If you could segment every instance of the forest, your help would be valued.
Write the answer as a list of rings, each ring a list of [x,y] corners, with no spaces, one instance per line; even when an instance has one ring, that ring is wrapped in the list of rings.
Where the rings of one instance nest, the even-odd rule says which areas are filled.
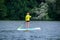
[[[50,0],[49,1],[47,0],[0,0],[0,20],[25,20],[26,13],[29,12],[32,17],[31,20],[44,21],[60,21],[60,12],[59,9],[60,11],[59,1],[52,0],[54,1]]]

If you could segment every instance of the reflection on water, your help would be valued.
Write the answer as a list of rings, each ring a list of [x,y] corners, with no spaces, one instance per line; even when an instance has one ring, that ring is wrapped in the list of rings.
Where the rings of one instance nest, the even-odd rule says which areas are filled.
[[[30,31],[26,32],[24,31],[20,31],[16,30],[16,28],[21,26],[23,23],[23,27],[22,28],[26,27],[25,26],[25,25],[24,21],[0,21],[0,40],[60,40],[60,22],[52,21],[31,21],[30,26],[31,27],[40,27],[41,29],[42,30]]]

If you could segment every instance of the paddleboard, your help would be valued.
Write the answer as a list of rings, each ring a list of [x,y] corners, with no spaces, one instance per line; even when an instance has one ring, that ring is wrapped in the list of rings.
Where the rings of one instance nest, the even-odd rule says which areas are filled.
[[[28,30],[41,30],[41,28],[39,27],[37,28],[19,28],[16,30],[23,30],[21,31]]]

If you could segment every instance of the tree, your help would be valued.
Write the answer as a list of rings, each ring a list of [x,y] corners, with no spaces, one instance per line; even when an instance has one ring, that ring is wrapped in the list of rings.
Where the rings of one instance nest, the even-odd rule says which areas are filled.
[[[5,19],[6,19],[7,13],[7,9],[5,5],[4,6],[4,1],[6,0],[0,0],[0,20]]]

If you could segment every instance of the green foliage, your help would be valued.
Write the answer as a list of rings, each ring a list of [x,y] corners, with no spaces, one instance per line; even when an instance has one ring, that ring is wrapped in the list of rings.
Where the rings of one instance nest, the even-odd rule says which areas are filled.
[[[0,0],[1,5],[3,2],[4,4],[4,0]]]
[[[4,4],[4,0],[0,0],[0,21],[1,19],[5,19],[5,18],[7,15],[7,9],[5,5]]]
[[[0,20],[24,20],[25,18],[26,13],[29,12],[31,13],[32,17],[33,17],[37,16],[37,14],[32,12],[31,10],[36,7],[37,8],[39,8],[39,6],[41,2],[46,2],[43,0],[44,1],[40,0],[0,0]],[[49,18],[53,19],[52,20],[56,20],[57,16],[58,18],[59,16],[55,11],[57,10],[53,7],[56,7],[54,5],[56,4],[52,4],[47,2],[49,6],[48,10],[49,8],[48,13],[49,14],[44,17],[45,19],[42,20],[48,20],[46,19],[50,20]],[[34,18],[32,18],[32,19],[33,19]]]

